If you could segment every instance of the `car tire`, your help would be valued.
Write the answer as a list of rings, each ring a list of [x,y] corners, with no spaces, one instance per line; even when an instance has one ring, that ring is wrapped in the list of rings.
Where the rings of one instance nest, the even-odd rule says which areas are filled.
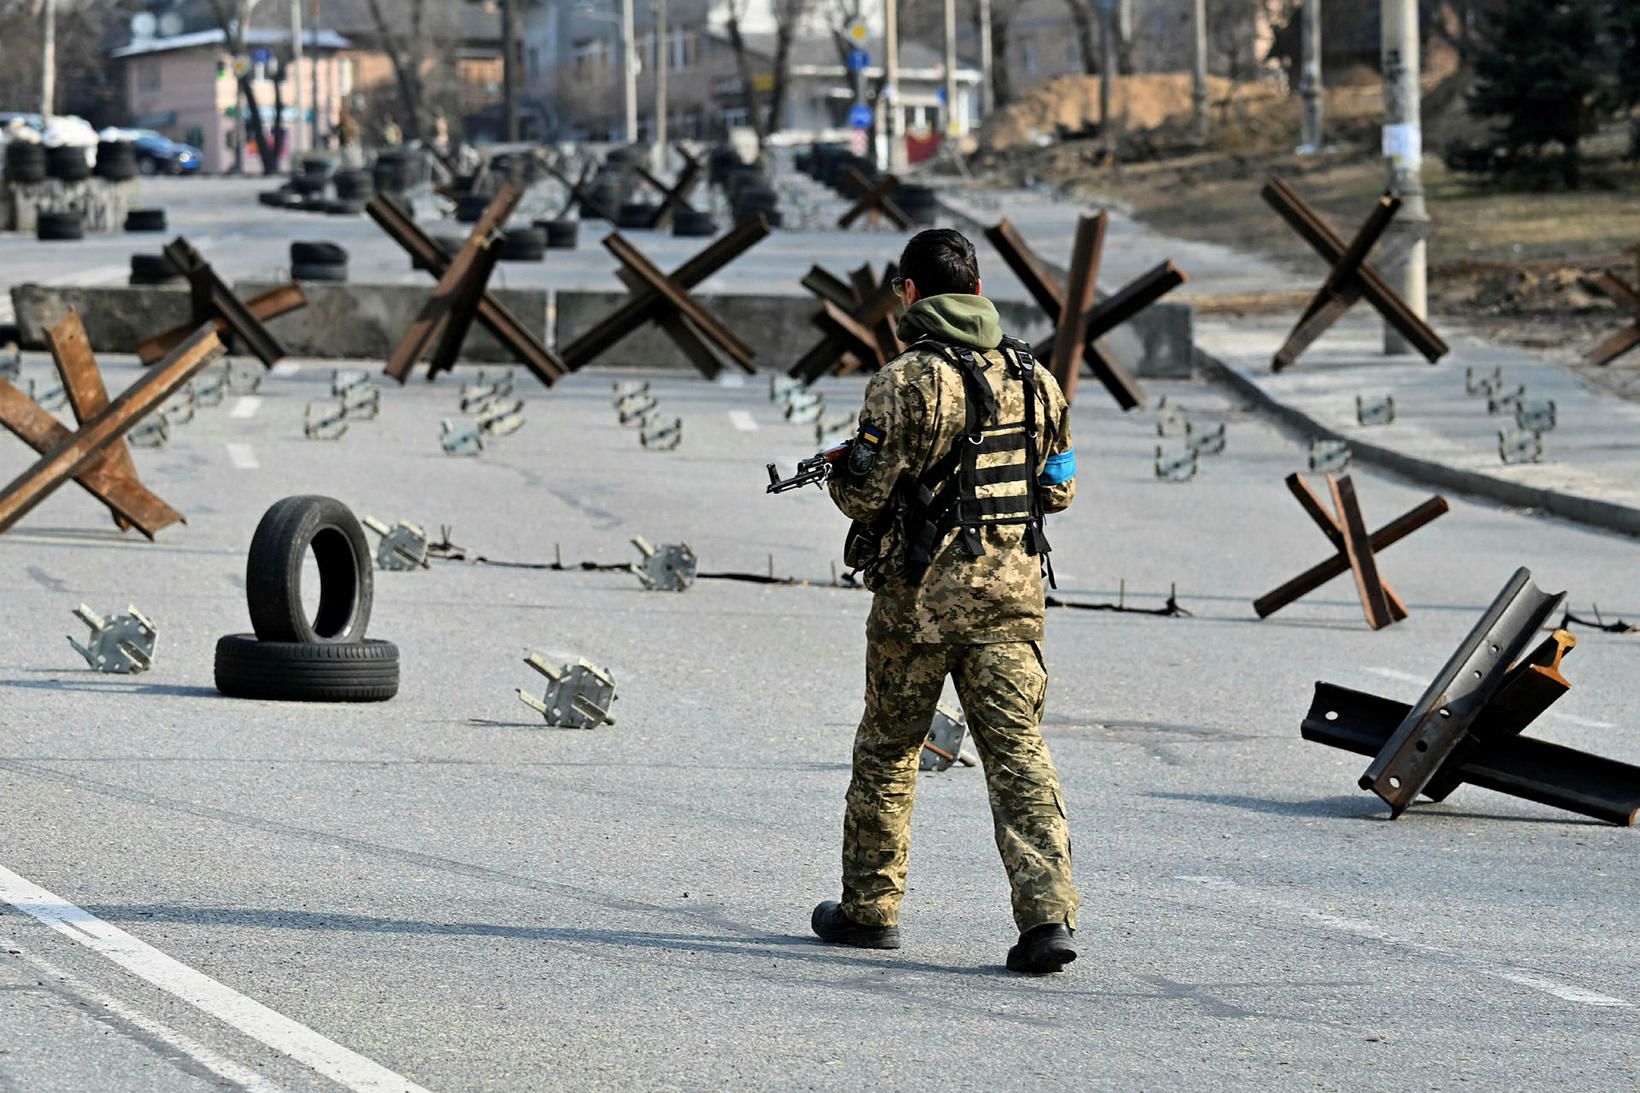
[[[292,264],[346,264],[349,256],[346,250],[338,244],[325,241],[295,241],[290,244],[289,252]]]
[[[346,263],[293,263],[290,270],[292,280],[299,282],[346,282],[348,278],[348,268]]]
[[[164,209],[158,208],[138,208],[129,210],[124,222],[124,232],[165,232],[167,228],[167,221]]]
[[[463,193],[458,196],[456,205],[455,218],[459,223],[475,223],[480,219],[492,200],[491,196],[483,194]]]
[[[543,261],[547,240],[546,232],[542,229],[530,227],[508,229],[503,233],[500,248],[499,259],[505,261]]]
[[[264,641],[339,644],[364,641],[373,600],[373,559],[362,526],[348,507],[335,499],[312,494],[283,498],[268,509],[256,528],[247,557],[246,582],[247,603],[255,636]],[[303,563],[310,549],[318,564],[320,585],[319,608],[311,620],[302,603],[301,580]]]
[[[83,222],[79,212],[41,212],[37,216],[37,239],[44,241],[66,241],[83,239]]]
[[[716,235],[717,225],[710,212],[698,210],[679,210],[674,213],[672,232],[675,237],[710,237]]]
[[[70,145],[47,146],[46,153],[46,164],[48,177],[64,181],[84,181],[92,176],[92,167],[87,161],[85,147]]]
[[[157,285],[183,282],[185,278],[170,262],[163,254],[133,253],[130,258],[129,285]]]
[[[330,215],[362,215],[365,210],[365,202],[354,199],[336,199],[324,202],[323,211]]]
[[[222,636],[216,644],[214,678],[218,691],[228,697],[281,701],[340,702],[371,702],[392,699],[398,692],[400,673],[399,651],[393,643],[379,639],[339,644],[321,644],[261,640],[250,634],[231,634]]]
[[[138,171],[140,175],[150,177],[158,174],[158,166],[154,157],[146,155],[140,155],[138,158]]]
[[[5,159],[4,176],[7,181],[29,184],[43,182],[46,176],[46,155],[44,145],[20,140],[14,140],[5,145]]]

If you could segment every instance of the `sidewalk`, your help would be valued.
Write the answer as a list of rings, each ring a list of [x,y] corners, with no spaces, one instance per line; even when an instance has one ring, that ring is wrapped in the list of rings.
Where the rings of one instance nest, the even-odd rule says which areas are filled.
[[[1304,435],[1347,441],[1355,458],[1445,489],[1545,511],[1594,526],[1640,536],[1640,406],[1588,387],[1569,370],[1520,351],[1483,344],[1459,324],[1434,315],[1431,322],[1452,348],[1434,367],[1416,355],[1388,357],[1382,353],[1382,322],[1363,301],[1284,374],[1272,374],[1269,360],[1299,317],[1297,306],[1264,315],[1196,314],[1195,342],[1202,367]],[[1326,274],[1319,260],[1304,273],[1215,244],[1197,243],[1164,235],[1112,209],[1100,279],[1102,291],[1111,291],[1163,260],[1172,259],[1191,279],[1167,300],[1200,303],[1216,297],[1314,291]],[[1068,260],[1077,216],[1094,209],[1024,191],[1006,191],[971,200],[946,195],[946,210],[974,230],[1006,216],[1041,255],[1062,267]],[[1488,415],[1485,396],[1466,393],[1465,376],[1468,368],[1485,375],[1500,367],[1506,389],[1524,385],[1528,400],[1554,400],[1559,427],[1543,434],[1542,462],[1506,465],[1500,459],[1498,432],[1516,429],[1513,415]],[[1361,426],[1356,419],[1356,396],[1394,396],[1396,420],[1386,426]],[[1286,231],[1272,213],[1269,230]]]

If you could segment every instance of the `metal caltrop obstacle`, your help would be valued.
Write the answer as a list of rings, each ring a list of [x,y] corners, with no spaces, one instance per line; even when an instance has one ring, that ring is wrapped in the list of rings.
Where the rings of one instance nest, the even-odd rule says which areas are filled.
[[[183,521],[183,517],[139,482],[125,437],[133,428],[185,386],[191,378],[225,353],[212,323],[204,323],[111,402],[78,314],[72,313],[48,332],[52,354],[80,429],[72,432],[10,382],[0,378],[0,422],[42,456],[34,465],[0,490],[0,533],[4,533],[66,481],[74,479],[109,508],[121,530],[135,527],[151,540],[161,528]]]
[[[1640,279],[1632,287],[1612,272],[1604,272],[1590,280],[1590,285],[1633,314],[1634,321],[1605,339],[1589,351],[1589,360],[1598,365],[1607,365],[1640,345]],[[1640,274],[1640,245],[1632,249],[1636,257],[1637,274]]]
[[[755,351],[690,295],[690,290],[770,234],[767,222],[762,216],[736,227],[669,274],[663,273],[619,233],[609,235],[602,242],[623,266],[617,275],[631,292],[626,302],[561,350],[563,362],[571,371],[587,365],[647,322],[656,322],[673,342],[706,377],[713,378],[724,368],[713,348],[747,373],[756,373]]]
[[[447,322],[464,336],[474,319],[544,384],[550,386],[569,371],[562,361],[485,286],[497,255],[491,254],[481,261],[476,249],[495,250],[491,237],[505,219],[500,210],[512,211],[520,192],[505,184],[477,223],[462,250],[453,259],[418,226],[408,211],[390,197],[379,196],[367,204],[366,212],[392,238],[409,253],[419,266],[430,271],[440,282],[423,311]],[[422,353],[436,328],[436,320],[430,329],[413,325],[406,338],[416,335]],[[403,374],[394,376],[402,382],[414,364],[413,360],[402,363]],[[393,359],[412,348],[402,342]],[[443,356],[436,356],[431,375],[436,373]],[[459,350],[459,340],[454,340],[454,350]]]
[[[695,211],[688,200],[699,183],[703,164],[682,148],[677,148],[678,153],[683,157],[685,164],[674,183],[669,185],[655,176],[640,164],[634,166],[634,171],[640,179],[660,192],[661,199],[655,213],[650,219],[648,227],[655,231],[669,226],[677,213]]]
[[[136,352],[143,364],[151,364],[169,353],[196,332],[201,324],[212,323],[219,340],[232,334],[268,368],[287,354],[279,342],[263,325],[265,321],[304,307],[306,299],[299,285],[291,283],[243,301],[239,300],[194,247],[179,236],[164,248],[164,256],[189,281],[191,313],[189,322],[153,336],[138,344]]]
[[[1352,572],[1368,624],[1376,631],[1408,616],[1406,605],[1379,575],[1375,555],[1447,512],[1449,507],[1444,497],[1434,496],[1375,532],[1368,534],[1351,478],[1325,475],[1333,511],[1297,473],[1287,476],[1286,485],[1332,545],[1336,554],[1253,602],[1258,617],[1265,618],[1336,577]]]
[[[851,190],[855,196],[854,204],[838,219],[837,226],[842,229],[848,228],[863,215],[867,215],[870,223],[875,226],[880,218],[886,218],[900,230],[910,230],[914,223],[911,217],[893,201],[892,194],[901,184],[893,174],[884,174],[874,183],[856,168],[851,166],[845,172],[847,192]]]
[[[1640,816],[1640,768],[1522,735],[1523,730],[1572,687],[1561,672],[1563,658],[1577,645],[1575,636],[1558,629],[1534,647],[1530,644],[1564,602],[1564,594],[1545,594],[1534,585],[1528,569],[1517,571],[1417,702],[1411,705],[1323,682],[1317,683],[1311,708],[1301,727],[1303,739],[1374,757],[1358,784],[1390,804],[1392,819],[1400,816],[1420,795],[1439,803],[1465,782],[1628,827]]]
[[[808,384],[826,375],[842,375],[862,369],[878,370],[905,349],[895,329],[894,312],[898,298],[891,284],[898,269],[891,263],[879,279],[869,264],[854,271],[847,283],[816,264],[801,283],[819,298],[822,308],[810,319],[822,333],[822,339],[791,367],[788,374]]]
[[[1111,357],[1098,340],[1186,281],[1186,275],[1166,260],[1112,295],[1094,303],[1108,216],[1103,210],[1096,217],[1079,217],[1068,284],[1062,287],[1056,274],[1031,250],[1006,218],[984,233],[1055,326],[1055,334],[1032,348],[1037,359],[1048,362],[1068,401],[1074,399],[1078,375],[1084,360],[1123,411],[1146,405],[1144,389]]]
[[[1353,240],[1348,244],[1282,180],[1271,179],[1260,192],[1268,204],[1333,268],[1305,310],[1295,328],[1273,358],[1272,367],[1276,372],[1287,368],[1358,301],[1365,298],[1408,343],[1433,364],[1448,352],[1448,346],[1433,329],[1406,304],[1366,259],[1401,206],[1399,197],[1383,195]],[[1387,267],[1399,263],[1420,237],[1410,234],[1380,254],[1379,263]]]

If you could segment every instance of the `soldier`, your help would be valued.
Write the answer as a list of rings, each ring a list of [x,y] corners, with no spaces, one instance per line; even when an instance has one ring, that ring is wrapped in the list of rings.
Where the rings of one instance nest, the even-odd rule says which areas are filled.
[[[1052,759],[1038,729],[1047,679],[1042,653],[1045,572],[1052,579],[1042,517],[1068,507],[1075,493],[1075,463],[1066,402],[1052,374],[1034,363],[1025,344],[1002,336],[996,307],[982,295],[974,248],[959,232],[943,229],[920,232],[903,250],[896,287],[906,307],[897,331],[910,348],[869,381],[853,447],[830,481],[831,498],[853,522],[844,555],[875,594],[868,622],[865,711],[855,739],[843,834],[843,899],[818,904],[811,925],[823,941],[872,948],[899,948],[898,914],[907,875],[910,818],[920,753],[947,676],[952,676],[985,770],[997,844],[1010,881],[1019,942],[1008,951],[1007,968],[1028,973],[1056,972],[1076,957],[1071,938],[1079,899],[1073,884],[1067,815]]]

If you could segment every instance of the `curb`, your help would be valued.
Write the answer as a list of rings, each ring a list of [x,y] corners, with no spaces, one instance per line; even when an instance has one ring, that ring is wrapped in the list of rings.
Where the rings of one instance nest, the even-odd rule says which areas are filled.
[[[1287,427],[1307,437],[1345,442],[1359,461],[1455,493],[1489,500],[1506,506],[1534,509],[1584,525],[1640,538],[1640,508],[1548,488],[1531,486],[1417,457],[1339,433],[1301,411],[1277,400],[1251,379],[1198,345],[1195,350],[1201,374],[1227,384]]]

